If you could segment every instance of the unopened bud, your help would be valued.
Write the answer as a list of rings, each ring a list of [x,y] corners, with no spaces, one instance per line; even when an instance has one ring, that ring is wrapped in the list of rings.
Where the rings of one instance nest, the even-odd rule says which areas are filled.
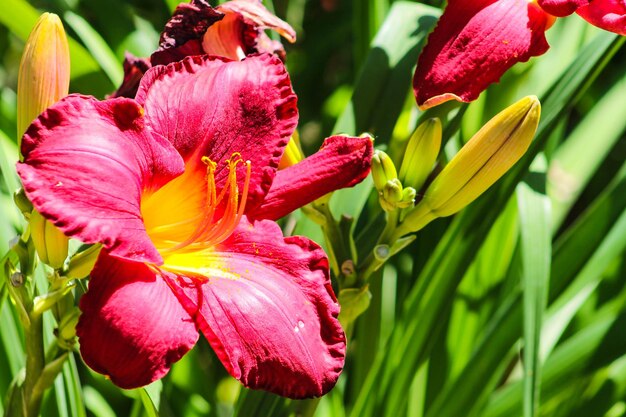
[[[97,244],[91,246],[85,250],[74,255],[70,259],[68,269],[65,275],[69,278],[74,279],[80,279],[89,275],[95,264],[99,256],[101,248],[101,245]]]
[[[392,204],[399,203],[402,199],[402,185],[398,179],[394,178],[393,180],[389,180],[385,185],[382,190],[382,197],[388,202]]]
[[[421,188],[431,172],[440,150],[442,137],[442,127],[439,118],[432,118],[419,125],[409,141],[404,156],[400,170],[399,176],[404,186],[409,186],[418,190]]]
[[[295,130],[287,145],[285,149],[281,159],[279,163],[278,169],[284,169],[298,163],[304,159],[304,155],[301,149],[298,132]]]
[[[20,64],[18,79],[17,108],[18,148],[21,142],[21,137],[33,120],[44,110],[68,94],[70,75],[70,60],[68,42],[62,23],[57,15],[45,12],[38,20],[27,41]]]
[[[402,196],[401,200],[397,203],[396,204],[398,208],[402,208],[402,209],[411,207],[413,206],[415,201],[416,195],[417,194],[415,189],[411,187],[405,187],[402,191]]]
[[[31,237],[36,250],[39,257],[42,262],[56,269],[62,267],[68,254],[68,238],[57,228],[51,222],[47,220],[38,212],[35,210],[31,213],[30,220]]]
[[[388,182],[397,179],[397,172],[394,164],[391,158],[384,152],[380,150],[376,150],[372,158],[371,165],[371,171],[375,187],[380,192],[382,192]]]
[[[423,199],[404,219],[403,231],[418,231],[434,218],[448,216],[458,212],[478,197],[500,178],[521,158],[528,148],[537,128],[540,116],[540,104],[536,96],[527,96],[498,114],[479,130],[440,173],[426,191]]]

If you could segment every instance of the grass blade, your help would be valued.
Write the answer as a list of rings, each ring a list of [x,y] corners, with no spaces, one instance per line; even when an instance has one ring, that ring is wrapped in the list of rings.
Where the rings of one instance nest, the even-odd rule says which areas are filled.
[[[541,359],[539,355],[539,351],[543,314],[547,300],[547,288],[550,277],[551,249],[550,208],[550,201],[545,194],[547,161],[540,155],[536,161],[541,167],[537,170],[532,171],[525,182],[517,186],[517,198],[520,218],[522,273],[524,310],[524,417],[536,417],[539,404],[539,393],[541,373]]]

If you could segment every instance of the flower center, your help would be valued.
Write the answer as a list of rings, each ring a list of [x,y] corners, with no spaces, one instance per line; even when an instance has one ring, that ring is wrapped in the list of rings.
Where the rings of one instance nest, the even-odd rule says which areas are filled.
[[[164,258],[175,254],[182,254],[210,248],[226,240],[237,226],[244,212],[248,193],[251,174],[251,163],[242,159],[240,153],[233,153],[226,163],[227,177],[222,188],[218,190],[216,179],[217,164],[208,157],[203,157],[202,161],[206,166],[206,174],[202,177],[196,170],[190,170],[170,182],[154,193],[142,199],[142,212],[147,232],[155,246]],[[243,187],[240,193],[237,177],[237,167],[242,164],[246,169]],[[204,190],[199,194],[198,189]]]

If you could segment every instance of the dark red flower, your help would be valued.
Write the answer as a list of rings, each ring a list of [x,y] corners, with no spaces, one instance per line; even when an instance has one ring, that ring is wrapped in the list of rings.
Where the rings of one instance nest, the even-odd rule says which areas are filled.
[[[17,165],[26,193],[38,211],[66,234],[88,243],[100,243],[104,248],[91,275],[89,289],[79,303],[83,313],[77,327],[83,358],[90,367],[109,376],[114,383],[125,388],[139,387],[159,378],[194,345],[201,330],[228,371],[248,387],[260,388],[294,398],[322,395],[334,386],[344,364],[345,337],[337,318],[339,308],[330,284],[327,258],[321,248],[305,237],[286,237],[272,220],[337,188],[357,183],[368,174],[372,140],[339,136],[331,138],[318,155],[277,173],[278,162],[297,122],[296,98],[281,60],[266,53],[240,61],[198,56],[150,69],[141,80],[136,99],[120,98],[99,101],[91,97],[71,95],[45,111],[26,132],[22,144],[23,162]]]

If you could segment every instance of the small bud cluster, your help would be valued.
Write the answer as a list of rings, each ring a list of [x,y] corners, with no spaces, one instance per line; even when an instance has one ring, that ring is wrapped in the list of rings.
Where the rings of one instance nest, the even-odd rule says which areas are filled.
[[[416,195],[416,190],[412,187],[404,187],[398,176],[394,163],[386,153],[380,150],[376,150],[372,159],[372,166],[371,170],[375,186],[378,192],[380,205],[387,212],[391,212],[400,209],[408,208],[413,206]]]

